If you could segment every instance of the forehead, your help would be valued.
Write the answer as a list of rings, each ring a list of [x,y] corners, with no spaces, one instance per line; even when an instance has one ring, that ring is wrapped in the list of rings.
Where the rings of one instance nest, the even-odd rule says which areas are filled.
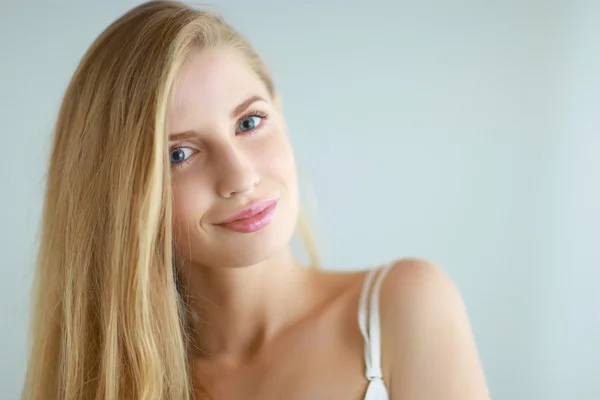
[[[268,99],[267,89],[256,73],[252,70],[243,57],[233,50],[220,48],[222,49],[198,50],[192,52],[180,72],[173,89],[172,100],[168,111],[169,131],[176,131],[194,129],[193,124],[203,120],[227,116],[239,104],[251,96],[257,95]]]

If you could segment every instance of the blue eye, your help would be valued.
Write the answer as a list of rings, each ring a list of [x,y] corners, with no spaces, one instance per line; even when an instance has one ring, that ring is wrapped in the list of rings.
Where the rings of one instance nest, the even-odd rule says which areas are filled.
[[[250,131],[257,128],[264,117],[259,115],[251,115],[241,120],[238,125],[237,130],[239,132],[245,132]]]
[[[180,163],[188,158],[192,155],[192,150],[189,148],[185,147],[181,147],[175,149],[171,151],[169,157],[171,165],[175,165]],[[186,149],[188,154],[186,156]]]

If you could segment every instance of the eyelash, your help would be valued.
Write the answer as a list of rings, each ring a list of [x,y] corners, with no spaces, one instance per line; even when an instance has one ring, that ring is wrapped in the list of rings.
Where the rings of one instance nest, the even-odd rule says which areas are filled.
[[[250,117],[256,116],[261,118],[261,121],[259,125],[253,129],[248,131],[240,132],[241,133],[249,135],[252,135],[256,133],[260,130],[265,127],[265,123],[269,118],[269,114],[259,110],[254,109],[241,116],[238,120],[236,124],[236,134],[238,134],[237,127],[240,122]],[[181,168],[187,165],[193,159],[194,154],[186,159],[176,164],[172,164],[171,166]],[[180,145],[170,149],[169,154],[178,149],[183,148],[189,148],[189,146]]]
[[[242,133],[249,134],[253,134],[257,132],[263,128],[264,127],[264,123],[268,120],[269,116],[268,114],[262,111],[255,109],[246,113],[239,118],[236,125],[236,130],[240,122],[250,117],[256,116],[261,118],[261,120],[260,125],[253,129],[249,131],[244,132]]]

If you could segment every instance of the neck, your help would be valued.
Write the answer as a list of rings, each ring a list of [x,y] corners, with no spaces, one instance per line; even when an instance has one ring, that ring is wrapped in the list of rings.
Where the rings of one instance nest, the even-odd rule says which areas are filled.
[[[274,257],[255,265],[237,268],[223,268],[192,265],[186,271],[184,282],[189,307],[191,312],[192,338],[200,357],[219,357],[233,359],[249,358],[286,326],[305,315],[312,308],[315,298],[311,272],[294,262],[291,251],[287,250]]]

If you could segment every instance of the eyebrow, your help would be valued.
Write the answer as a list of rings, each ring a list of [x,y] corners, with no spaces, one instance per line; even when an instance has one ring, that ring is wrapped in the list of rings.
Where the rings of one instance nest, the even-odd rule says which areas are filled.
[[[238,115],[245,111],[249,106],[255,102],[260,101],[265,101],[262,97],[255,95],[253,95],[241,103],[233,110],[231,114],[231,118],[235,118]]]
[[[252,104],[258,101],[265,101],[263,98],[257,95],[253,95],[235,107],[231,113],[231,118],[235,118],[235,117],[243,112]],[[169,141],[177,141],[190,139],[195,138],[196,134],[193,130],[170,134],[169,137]]]

